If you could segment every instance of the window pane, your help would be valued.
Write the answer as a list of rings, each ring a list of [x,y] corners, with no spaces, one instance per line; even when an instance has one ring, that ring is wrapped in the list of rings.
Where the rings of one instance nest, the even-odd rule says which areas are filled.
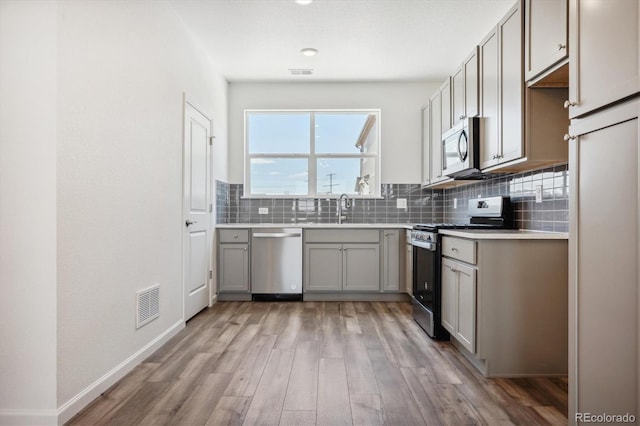
[[[377,150],[377,136],[376,115],[367,113],[315,113],[315,148],[317,153],[355,154],[363,152],[375,153]]]
[[[339,194],[343,193],[352,194],[369,195],[374,194],[376,185],[374,172],[376,168],[374,158],[342,158],[338,159],[317,159],[317,194]]]
[[[308,160],[305,158],[300,159],[276,158],[252,158],[250,161],[250,195],[308,195]]]
[[[247,113],[247,145],[249,154],[271,154],[275,153],[300,154],[308,154],[310,151],[310,113]]]

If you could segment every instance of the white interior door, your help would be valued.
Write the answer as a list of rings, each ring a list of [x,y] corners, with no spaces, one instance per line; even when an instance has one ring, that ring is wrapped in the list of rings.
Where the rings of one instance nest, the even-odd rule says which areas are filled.
[[[211,231],[211,193],[210,189],[211,161],[209,138],[211,127],[211,121],[189,104],[185,103],[184,137],[183,156],[184,182],[183,193],[184,241],[183,245],[184,295],[184,317],[186,321],[207,306],[209,302],[209,283]]]

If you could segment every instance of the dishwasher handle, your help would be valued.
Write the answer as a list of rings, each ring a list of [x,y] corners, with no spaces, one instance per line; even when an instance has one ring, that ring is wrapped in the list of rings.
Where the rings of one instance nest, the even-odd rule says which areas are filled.
[[[301,237],[301,233],[299,232],[280,232],[278,233],[253,233],[253,237],[258,238],[284,238],[297,237]]]

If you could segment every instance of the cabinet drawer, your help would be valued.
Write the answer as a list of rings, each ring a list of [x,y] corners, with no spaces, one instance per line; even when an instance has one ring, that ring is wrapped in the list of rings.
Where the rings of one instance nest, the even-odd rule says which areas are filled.
[[[347,229],[338,230],[334,229],[309,229],[305,231],[305,241],[309,243],[380,243],[380,234],[378,229]]]
[[[444,236],[442,240],[442,255],[449,257],[471,264],[476,264],[476,242],[473,240],[469,240],[452,237],[448,237]]]
[[[219,229],[219,243],[249,243],[249,230],[245,229]]]

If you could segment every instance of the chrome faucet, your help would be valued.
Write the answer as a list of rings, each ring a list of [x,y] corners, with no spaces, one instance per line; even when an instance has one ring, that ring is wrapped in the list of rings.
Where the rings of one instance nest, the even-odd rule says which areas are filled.
[[[345,210],[350,208],[352,203],[352,201],[350,197],[345,193],[341,194],[338,200],[337,207],[337,212],[336,214],[338,218],[338,224],[342,224],[344,219],[346,219],[346,215],[343,215],[343,209]]]

